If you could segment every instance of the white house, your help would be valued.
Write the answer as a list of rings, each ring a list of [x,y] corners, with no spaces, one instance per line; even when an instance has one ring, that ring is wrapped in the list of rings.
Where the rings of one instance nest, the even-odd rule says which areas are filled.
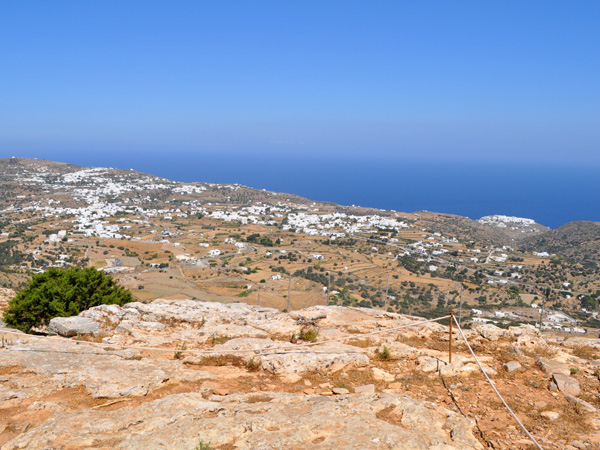
[[[218,249],[211,249],[213,250],[209,250],[208,255],[212,257],[217,256],[221,254],[221,251]]]

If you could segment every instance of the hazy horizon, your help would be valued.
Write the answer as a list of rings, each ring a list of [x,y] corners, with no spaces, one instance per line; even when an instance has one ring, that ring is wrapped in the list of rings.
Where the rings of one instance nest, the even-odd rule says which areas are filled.
[[[339,157],[436,160],[493,163],[535,164],[540,162],[600,167],[600,60],[599,2],[585,1],[569,4],[551,1],[484,3],[472,1],[453,3],[439,1],[362,3],[357,1],[226,3],[144,1],[87,3],[33,1],[2,3],[0,11],[5,19],[0,44],[5,66],[0,87],[0,156],[34,156],[40,152],[55,151],[55,160],[70,152],[124,152],[150,157],[173,151],[190,154],[220,152],[255,154],[259,157],[291,152],[314,156],[325,154]]]

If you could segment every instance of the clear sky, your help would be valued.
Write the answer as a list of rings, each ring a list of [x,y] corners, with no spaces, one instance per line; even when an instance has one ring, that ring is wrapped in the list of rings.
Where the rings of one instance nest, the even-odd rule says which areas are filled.
[[[263,154],[282,152],[398,158],[528,162],[539,161],[600,166],[600,1],[480,1],[322,1],[99,1],[0,1],[0,156],[46,156],[63,152],[207,152],[224,151]]]

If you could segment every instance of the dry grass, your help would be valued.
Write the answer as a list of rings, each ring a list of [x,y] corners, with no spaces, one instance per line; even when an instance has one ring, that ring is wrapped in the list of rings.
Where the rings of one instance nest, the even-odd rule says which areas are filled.
[[[253,395],[246,400],[246,403],[255,403],[268,402],[272,401],[272,397],[265,395]]]
[[[246,363],[242,357],[230,355],[217,355],[213,356],[206,356],[200,359],[197,365],[202,366],[227,366],[246,367]]]
[[[356,347],[362,348],[366,348],[376,346],[376,344],[372,340],[367,338],[368,339],[352,339],[345,342],[347,344]]]
[[[573,346],[572,351],[573,355],[583,359],[590,360],[600,359],[600,351],[592,346]]]
[[[551,346],[547,346],[541,345],[543,346],[536,346],[532,348],[525,348],[521,349],[522,353],[526,356],[536,359],[540,357],[549,358],[556,356],[557,350]]]

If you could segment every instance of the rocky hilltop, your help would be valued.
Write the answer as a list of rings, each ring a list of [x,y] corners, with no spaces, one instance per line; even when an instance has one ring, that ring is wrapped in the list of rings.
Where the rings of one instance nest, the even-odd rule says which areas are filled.
[[[448,354],[449,329],[442,323],[372,309],[335,306],[318,306],[289,313],[240,303],[227,304],[182,300],[156,300],[147,304],[136,302],[121,307],[104,305],[82,312],[78,317],[53,319],[49,327],[56,337],[31,336],[3,329],[0,353],[0,443],[2,450],[25,449],[172,449],[191,450],[207,444],[212,449],[434,449],[535,448],[499,402],[454,327],[452,364]],[[600,438],[598,380],[600,340],[577,338],[547,340],[529,325],[504,330],[488,324],[464,332],[486,371],[514,411],[545,449],[597,448]]]

